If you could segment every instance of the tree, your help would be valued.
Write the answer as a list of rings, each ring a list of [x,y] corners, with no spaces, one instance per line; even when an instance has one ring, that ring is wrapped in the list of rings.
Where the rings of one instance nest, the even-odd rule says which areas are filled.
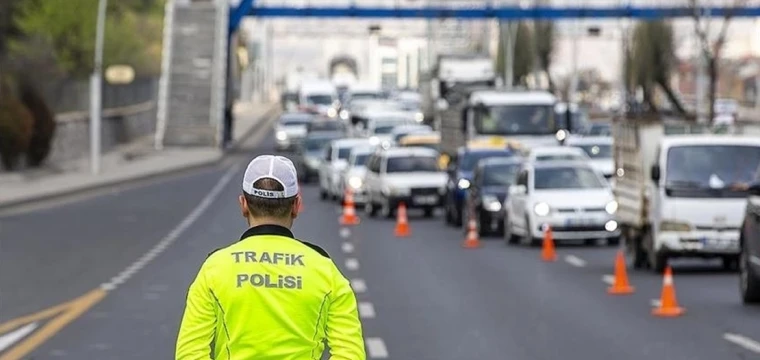
[[[7,49],[7,44],[9,39],[15,38],[22,34],[14,23],[13,18],[16,13],[21,1],[17,0],[2,0],[0,3],[0,57],[4,56]]]
[[[535,53],[535,49],[532,32],[530,26],[524,22],[520,22],[517,27],[514,50],[514,76],[513,83],[524,85],[526,84],[527,76],[531,74],[534,66]]]
[[[535,26],[536,59],[540,70],[545,71],[549,84],[549,90],[553,93],[555,90],[555,85],[553,80],[549,71],[551,65],[554,46],[555,35],[553,22],[549,21],[536,21]]]
[[[629,90],[642,89],[644,100],[652,111],[657,111],[658,107],[653,96],[655,90],[658,86],[665,94],[670,102],[678,113],[686,116],[686,111],[670,85],[670,79],[675,63],[673,33],[671,25],[666,21],[653,21],[641,22],[636,25],[633,32],[632,45],[624,61],[629,83],[633,85]]]
[[[716,37],[712,40],[709,34],[710,27],[710,20],[709,16],[703,16],[702,11],[702,7],[697,0],[689,0],[690,7],[693,9],[693,15],[695,31],[699,42],[700,54],[705,61],[708,75],[708,102],[709,100],[708,122],[711,124],[715,117],[715,105],[717,85],[719,78],[719,63],[722,50],[725,44],[727,32],[729,25],[734,13],[731,9],[726,13],[719,31]],[[738,8],[746,4],[747,0],[732,0],[732,9]]]
[[[98,0],[67,0],[64,7],[60,1],[34,0],[20,3],[14,23],[24,35],[25,39],[11,42],[14,57],[33,59],[41,43],[50,49],[59,67],[64,73],[83,78],[92,71],[95,33]],[[128,64],[134,67],[139,74],[157,73],[159,61],[156,52],[160,53],[161,27],[160,12],[156,13],[158,1],[153,1],[153,6],[145,7],[148,2],[141,0],[111,1],[108,10],[105,35],[104,62],[106,66],[117,64]],[[144,13],[137,11],[149,11]]]

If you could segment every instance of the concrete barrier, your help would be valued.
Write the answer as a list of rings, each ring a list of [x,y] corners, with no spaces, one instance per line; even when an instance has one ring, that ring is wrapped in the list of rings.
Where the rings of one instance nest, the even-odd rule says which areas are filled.
[[[102,110],[102,151],[107,152],[120,144],[124,144],[154,133],[156,123],[155,119],[156,115],[155,102],[149,101],[143,103],[127,106]],[[56,132],[48,162],[52,164],[79,159],[89,154],[89,112],[85,111],[58,113],[56,117],[57,125]]]

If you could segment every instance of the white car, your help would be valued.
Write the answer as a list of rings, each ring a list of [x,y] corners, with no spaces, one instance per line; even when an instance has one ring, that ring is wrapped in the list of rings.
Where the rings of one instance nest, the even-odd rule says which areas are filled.
[[[276,146],[276,150],[281,151],[291,149],[303,139],[307,134],[308,130],[308,126],[312,121],[314,116],[310,114],[294,112],[296,113],[286,113],[281,116],[275,128]]]
[[[364,179],[366,172],[366,164],[369,157],[374,152],[376,148],[371,146],[357,146],[352,149],[349,158],[347,168],[341,173],[340,190],[340,194],[345,194],[346,189],[350,188],[352,192],[354,203],[358,205],[363,205],[366,201],[366,193],[364,183]]]
[[[614,159],[612,155],[612,137],[595,136],[593,137],[569,137],[565,143],[566,145],[582,149],[590,158],[590,165],[602,174],[605,178],[610,179],[615,171],[614,166]]]
[[[540,244],[543,238],[545,224],[551,227],[554,241],[583,240],[590,244],[600,239],[607,239],[611,244],[619,241],[620,232],[615,217],[618,205],[614,198],[611,188],[604,178],[589,165],[578,161],[557,160],[531,163],[525,163],[519,172],[515,185],[509,186],[509,193],[503,207],[506,212],[504,221],[505,237],[508,243],[515,243],[521,239],[534,245]]]
[[[448,178],[447,174],[439,169],[438,161],[439,153],[433,149],[418,147],[379,149],[368,159],[365,177],[365,186],[368,197],[364,208],[370,216],[375,216],[379,210],[384,217],[392,218],[400,203],[404,203],[407,208],[422,208],[426,217],[432,216],[435,209],[441,206],[446,184]]]
[[[526,160],[529,162],[537,162],[557,160],[562,160],[581,161],[588,162],[590,158],[582,149],[573,147],[561,146],[546,146],[544,147],[538,147],[530,148],[526,156]]]
[[[373,112],[368,117],[367,127],[364,134],[370,141],[371,145],[378,146],[389,147],[392,145],[393,139],[391,135],[394,129],[399,126],[414,124],[415,122],[413,113],[394,111],[389,111],[385,112]]]
[[[350,153],[353,147],[367,145],[368,139],[350,138],[333,140],[325,149],[325,155],[319,169],[319,178],[320,196],[323,200],[329,197],[336,200],[343,196],[340,191],[340,176],[342,171],[347,168]]]

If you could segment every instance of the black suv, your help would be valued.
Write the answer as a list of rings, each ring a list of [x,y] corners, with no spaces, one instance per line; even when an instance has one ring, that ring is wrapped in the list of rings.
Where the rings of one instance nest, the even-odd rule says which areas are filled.
[[[745,303],[760,303],[760,173],[756,180],[750,187],[748,193],[748,198],[744,220],[741,232],[740,243],[741,248],[740,263],[740,286],[742,298]]]

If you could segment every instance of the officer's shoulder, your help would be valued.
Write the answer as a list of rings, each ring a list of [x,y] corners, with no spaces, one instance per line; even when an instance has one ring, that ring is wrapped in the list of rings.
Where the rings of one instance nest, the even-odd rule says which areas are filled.
[[[214,249],[207,254],[206,260],[210,259],[213,255],[217,253],[221,250],[228,248],[234,244],[227,244],[229,245],[222,246]]]
[[[300,242],[304,245],[310,248],[321,255],[330,260],[330,256],[328,252],[319,246],[306,241],[300,240],[301,239],[297,240]]]

